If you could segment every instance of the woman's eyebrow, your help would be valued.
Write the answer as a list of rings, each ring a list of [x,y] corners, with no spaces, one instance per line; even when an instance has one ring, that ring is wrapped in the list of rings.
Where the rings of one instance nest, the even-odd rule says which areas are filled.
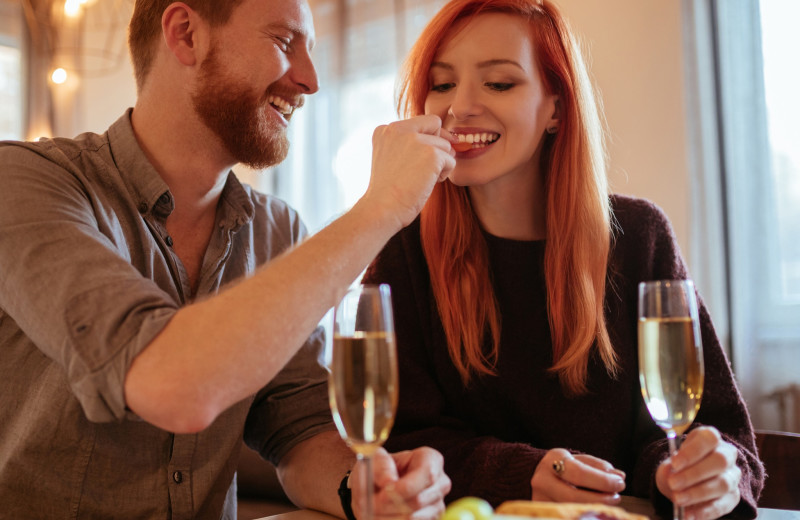
[[[477,65],[478,68],[486,68],[501,65],[512,65],[524,71],[524,68],[517,62],[513,60],[496,58],[498,59],[491,59],[479,62]],[[431,68],[441,68],[447,70],[452,70],[455,68],[450,64],[445,62],[435,61],[431,63]]]

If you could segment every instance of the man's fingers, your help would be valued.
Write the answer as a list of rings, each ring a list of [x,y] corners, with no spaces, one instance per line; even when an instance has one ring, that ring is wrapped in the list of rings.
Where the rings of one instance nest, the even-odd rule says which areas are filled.
[[[440,117],[431,114],[416,116],[399,122],[406,126],[407,126],[416,132],[438,136],[442,130],[442,122]]]
[[[399,477],[397,468],[393,459],[385,450],[381,448],[373,455],[372,459],[374,483],[377,488],[382,488],[397,481]]]

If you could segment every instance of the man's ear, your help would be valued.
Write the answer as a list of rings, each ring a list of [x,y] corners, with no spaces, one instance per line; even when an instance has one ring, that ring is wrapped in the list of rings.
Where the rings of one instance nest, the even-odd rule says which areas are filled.
[[[197,14],[188,6],[182,2],[174,2],[167,7],[162,16],[162,30],[165,42],[167,46],[181,65],[193,66],[200,61],[199,55],[202,51],[201,39],[205,36],[205,25]]]

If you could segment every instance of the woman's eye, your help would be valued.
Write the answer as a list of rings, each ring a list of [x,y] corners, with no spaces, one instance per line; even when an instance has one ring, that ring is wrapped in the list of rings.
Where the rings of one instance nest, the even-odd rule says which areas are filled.
[[[439,92],[445,92],[453,88],[454,84],[452,83],[441,83],[439,84],[434,84],[431,88],[432,91]]]
[[[505,91],[509,90],[514,87],[513,83],[490,82],[485,85],[493,90],[500,91]]]

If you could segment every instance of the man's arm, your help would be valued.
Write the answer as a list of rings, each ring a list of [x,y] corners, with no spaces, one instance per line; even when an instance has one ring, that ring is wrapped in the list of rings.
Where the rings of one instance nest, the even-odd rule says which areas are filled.
[[[333,307],[348,286],[366,266],[390,237],[417,215],[437,180],[444,178],[454,166],[450,142],[438,136],[442,122],[435,116],[422,116],[378,128],[373,139],[373,171],[368,191],[353,208],[326,228],[261,269],[252,277],[212,298],[180,309],[167,325],[133,362],[125,380],[125,395],[127,406],[145,420],[164,429],[178,433],[195,432],[203,429],[232,404],[256,392],[278,372],[302,344],[328,309]]]

